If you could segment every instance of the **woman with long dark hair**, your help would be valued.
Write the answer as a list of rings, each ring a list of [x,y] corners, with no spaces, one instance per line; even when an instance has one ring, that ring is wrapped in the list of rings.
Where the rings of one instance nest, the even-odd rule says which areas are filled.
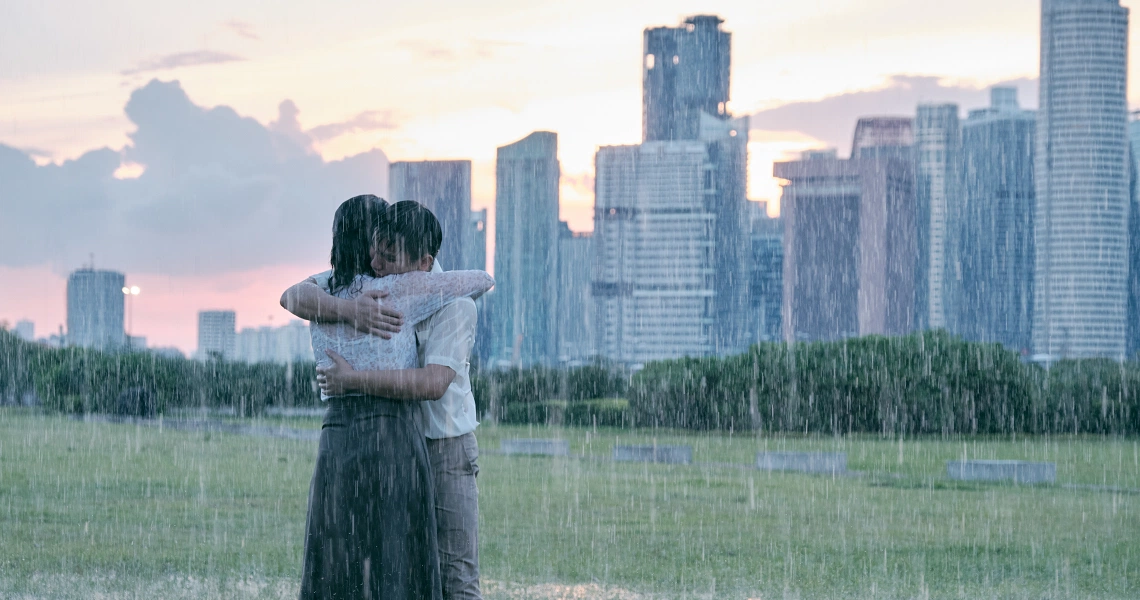
[[[358,394],[329,397],[310,491],[300,598],[353,598],[438,600],[441,596],[432,477],[418,403]],[[336,298],[350,301],[372,292],[386,297],[384,303],[403,314],[407,326],[387,339],[359,332],[350,324],[313,322],[311,330],[318,365],[332,365],[331,354],[340,354],[356,370],[397,370],[417,367],[414,325],[458,297],[481,295],[493,286],[493,279],[483,271],[430,272],[443,237],[439,224],[430,211],[413,202],[402,202],[378,212],[379,202],[357,197],[343,203],[335,217],[331,270],[312,279]],[[360,226],[371,229],[368,244],[362,244]],[[391,274],[379,278],[374,273]]]

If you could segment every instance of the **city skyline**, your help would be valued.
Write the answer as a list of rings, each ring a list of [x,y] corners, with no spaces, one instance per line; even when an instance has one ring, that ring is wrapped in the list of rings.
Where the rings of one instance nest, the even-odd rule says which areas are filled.
[[[570,55],[589,64],[622,63],[612,53],[640,56],[640,30],[670,24],[690,14],[719,14],[733,33],[732,112],[753,116],[749,199],[768,200],[776,213],[779,188],[769,174],[771,161],[804,149],[837,145],[835,139],[849,139],[855,120],[826,129],[801,115],[840,103],[850,113],[868,114],[859,103],[875,100],[885,114],[913,114],[915,101],[957,102],[963,111],[984,106],[987,84],[1015,80],[1031,109],[1037,94],[1024,91],[1036,78],[1039,2],[1015,2],[998,7],[966,2],[945,19],[919,18],[922,3],[885,2],[862,9],[841,1],[812,7],[781,7],[779,14],[814,43],[790,43],[787,34],[773,36],[762,18],[738,4],[669,3],[650,9],[618,7],[590,38],[589,52],[571,34],[582,22],[533,21],[556,8],[538,7],[536,15],[522,15],[507,2],[484,11],[482,25],[498,10],[513,17],[480,33],[512,39],[506,44],[463,42],[449,46],[441,42],[450,24],[432,33],[425,21],[418,30],[428,47],[400,46],[413,32],[374,42],[377,47],[399,46],[401,75],[422,67],[454,85],[472,85],[468,108],[433,103],[424,115],[387,109],[384,103],[409,104],[412,91],[373,95],[374,100],[331,101],[308,87],[276,78],[255,94],[235,84],[253,69],[286,61],[297,54],[282,50],[280,40],[289,27],[258,22],[256,13],[220,18],[221,11],[242,11],[208,4],[185,27],[199,32],[198,38],[176,30],[165,42],[145,45],[147,56],[133,56],[114,43],[91,58],[90,69],[103,69],[103,75],[86,73],[84,65],[57,65],[43,57],[14,60],[0,71],[0,79],[10,83],[0,94],[9,111],[0,120],[0,143],[15,147],[37,164],[64,160],[101,145],[121,149],[131,128],[145,126],[124,116],[125,97],[152,77],[179,81],[194,107],[227,107],[260,123],[282,125],[289,114],[325,164],[381,147],[389,160],[472,159],[473,209],[493,205],[493,148],[535,129],[557,131],[563,168],[561,217],[577,231],[589,230],[592,201],[592,150],[607,143],[631,143],[639,138],[640,81],[636,66],[608,66],[591,76],[574,67],[547,90],[528,79],[536,66],[520,58],[518,49],[537,43],[544,59],[562,66]],[[136,304],[135,329],[157,345],[175,345],[188,352],[194,345],[194,314],[205,306],[231,306],[248,319],[241,327],[287,322],[274,301],[283,287],[325,267],[321,251],[302,261],[255,264],[216,273],[207,268],[164,272],[161,264],[139,269],[112,253],[74,243],[67,252],[83,255],[93,250],[100,264],[126,273],[147,292]],[[45,332],[63,322],[63,280],[80,263],[51,257],[38,262],[4,256],[0,271],[17,288],[0,294],[0,318],[13,322],[29,317]],[[519,66],[508,81],[523,91],[505,121],[489,90],[460,76],[456,64],[439,65],[445,55],[469,61],[479,57],[479,70]],[[846,42],[863,65],[842,74],[825,65]],[[920,52],[894,52],[929,31],[936,34]],[[376,84],[353,80],[328,86],[329,90],[376,90]],[[181,55],[167,44],[211,48]],[[314,227],[315,246],[327,245],[325,227]],[[346,38],[363,44],[368,32],[355,30]],[[571,82],[585,86],[580,96],[565,87]],[[553,30],[562,33],[536,42],[539,33]],[[787,123],[792,133],[773,126],[773,119]],[[126,163],[119,176],[137,175]],[[945,56],[952,47],[959,50],[956,61]],[[574,111],[593,119],[572,120]],[[971,59],[998,48],[983,61]],[[22,58],[27,49],[6,54]],[[446,135],[448,127],[465,135]],[[488,227],[493,241],[493,213]],[[892,10],[897,17],[878,18]]]

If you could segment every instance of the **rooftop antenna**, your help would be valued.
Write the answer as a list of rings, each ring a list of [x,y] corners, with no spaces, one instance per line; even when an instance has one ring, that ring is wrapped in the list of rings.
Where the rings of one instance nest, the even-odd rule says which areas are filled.
[[[89,268],[92,270],[96,269],[95,268],[95,263],[94,254],[93,252],[89,254],[90,261],[89,264]]]

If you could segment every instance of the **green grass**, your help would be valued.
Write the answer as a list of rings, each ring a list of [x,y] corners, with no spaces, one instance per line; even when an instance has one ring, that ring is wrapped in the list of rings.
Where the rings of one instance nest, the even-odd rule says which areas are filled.
[[[1058,481],[1140,488],[1140,455],[1136,440],[1092,437],[942,440],[763,437],[487,425],[478,432],[481,448],[494,451],[504,437],[561,437],[586,458],[507,457],[488,452],[480,459],[481,557],[484,579],[513,583],[593,583],[668,598],[1131,598],[1140,587],[1140,495],[1065,489],[1057,486],[957,485],[944,482],[944,460],[958,458],[1023,458],[1058,462]],[[93,591],[124,597],[293,596],[300,567],[301,537],[315,445],[307,442],[82,422],[15,409],[0,409],[0,596],[86,597]],[[692,444],[697,463],[751,463],[758,448],[846,450],[850,468],[878,475],[838,478],[766,473],[717,465],[671,466],[608,462],[613,443],[660,443]],[[315,426],[316,420],[290,420],[292,426]]]

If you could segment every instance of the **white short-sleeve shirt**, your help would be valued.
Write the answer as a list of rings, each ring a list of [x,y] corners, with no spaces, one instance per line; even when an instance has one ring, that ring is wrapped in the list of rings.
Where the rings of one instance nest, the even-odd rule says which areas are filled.
[[[478,425],[475,404],[470,381],[470,357],[474,344],[478,313],[475,301],[466,297],[451,302],[416,327],[418,359],[421,366],[434,364],[448,367],[455,371],[455,377],[440,400],[422,402],[424,433],[428,439],[440,439],[460,436],[474,431]]]

